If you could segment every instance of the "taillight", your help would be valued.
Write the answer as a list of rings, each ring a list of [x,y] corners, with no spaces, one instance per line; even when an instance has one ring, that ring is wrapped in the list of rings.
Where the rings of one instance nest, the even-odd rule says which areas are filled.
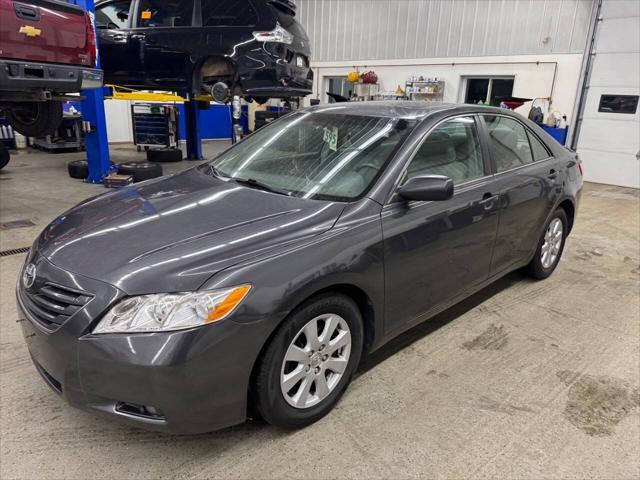
[[[96,34],[94,26],[89,13],[85,12],[85,20],[87,27],[88,37],[89,57],[91,66],[95,67],[97,59],[97,49]]]
[[[582,160],[578,157],[576,156],[577,163],[579,171],[581,176],[584,177],[583,164]]]

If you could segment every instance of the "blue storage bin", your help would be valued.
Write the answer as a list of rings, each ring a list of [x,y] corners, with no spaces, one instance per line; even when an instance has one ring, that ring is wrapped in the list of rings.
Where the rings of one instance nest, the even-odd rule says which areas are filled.
[[[549,127],[543,124],[538,125],[562,145],[565,145],[567,137],[568,131],[568,127],[562,128]]]

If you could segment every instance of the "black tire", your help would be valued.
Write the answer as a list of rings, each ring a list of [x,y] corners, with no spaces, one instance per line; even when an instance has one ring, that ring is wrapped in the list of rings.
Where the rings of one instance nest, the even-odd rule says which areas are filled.
[[[83,180],[87,178],[89,174],[88,162],[85,160],[79,160],[75,161],[72,161],[67,164],[68,169],[68,173],[71,178],[78,179],[83,179]]]
[[[0,170],[4,168],[9,162],[10,160],[10,153],[9,151],[4,144],[0,140]]]
[[[546,223],[538,243],[536,251],[532,260],[525,268],[527,274],[536,279],[544,279],[550,276],[558,265],[562,255],[568,230],[568,223],[565,211],[561,208],[558,208],[552,215]],[[542,261],[542,249],[545,242],[545,236],[550,225],[555,219],[559,219],[562,224],[562,233],[560,247],[558,251],[556,259],[552,263],[552,264],[545,268]]]
[[[69,162],[67,166],[69,175],[71,178],[80,179],[86,179],[89,175],[89,168],[87,160],[78,160]],[[114,166],[114,163],[110,161],[110,166]]]
[[[361,314],[356,304],[347,296],[336,294],[324,294],[307,301],[294,310],[279,328],[267,347],[256,371],[253,386],[253,396],[258,413],[268,422],[279,427],[291,429],[305,427],[324,417],[336,404],[348,386],[360,360],[363,342],[363,327]],[[280,386],[280,376],[285,354],[300,331],[308,322],[316,317],[328,313],[339,314],[347,322],[351,335],[351,351],[346,369],[337,384],[328,396],[315,405],[305,408],[296,408],[289,404],[285,399]]]
[[[156,149],[158,150],[151,149],[147,150],[147,162],[179,162],[183,160],[182,155],[182,151],[178,148],[168,148],[164,149]]]
[[[61,123],[63,114],[62,101],[51,101],[42,102],[17,102],[12,104],[8,110],[8,119],[15,130],[24,135],[30,137],[39,137],[51,134],[58,128]]]
[[[162,176],[163,174],[162,166],[156,163],[142,162],[128,162],[124,163],[117,164],[119,174],[132,176],[134,182],[138,182]]]

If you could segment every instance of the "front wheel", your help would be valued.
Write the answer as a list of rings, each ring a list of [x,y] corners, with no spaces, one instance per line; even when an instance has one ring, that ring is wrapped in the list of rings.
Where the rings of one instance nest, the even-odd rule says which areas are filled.
[[[567,219],[565,211],[560,207],[553,214],[547,223],[538,244],[537,249],[533,258],[527,267],[527,272],[533,277],[537,279],[544,279],[548,277],[552,274],[560,260],[564,247],[567,231]]]
[[[308,301],[294,311],[281,327],[269,345],[259,366],[254,384],[256,406],[262,417],[271,424],[285,428],[302,428],[322,418],[333,408],[348,386],[361,356],[363,339],[362,317],[356,304],[345,295],[327,294]]]

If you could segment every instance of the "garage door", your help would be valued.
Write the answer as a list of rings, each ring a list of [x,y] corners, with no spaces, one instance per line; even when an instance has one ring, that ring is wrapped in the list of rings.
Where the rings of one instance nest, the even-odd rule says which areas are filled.
[[[603,0],[601,14],[602,21],[596,26],[595,53],[577,146],[577,150],[585,165],[585,179],[591,181],[640,188],[640,107],[637,100],[640,95],[640,2],[636,0]]]

